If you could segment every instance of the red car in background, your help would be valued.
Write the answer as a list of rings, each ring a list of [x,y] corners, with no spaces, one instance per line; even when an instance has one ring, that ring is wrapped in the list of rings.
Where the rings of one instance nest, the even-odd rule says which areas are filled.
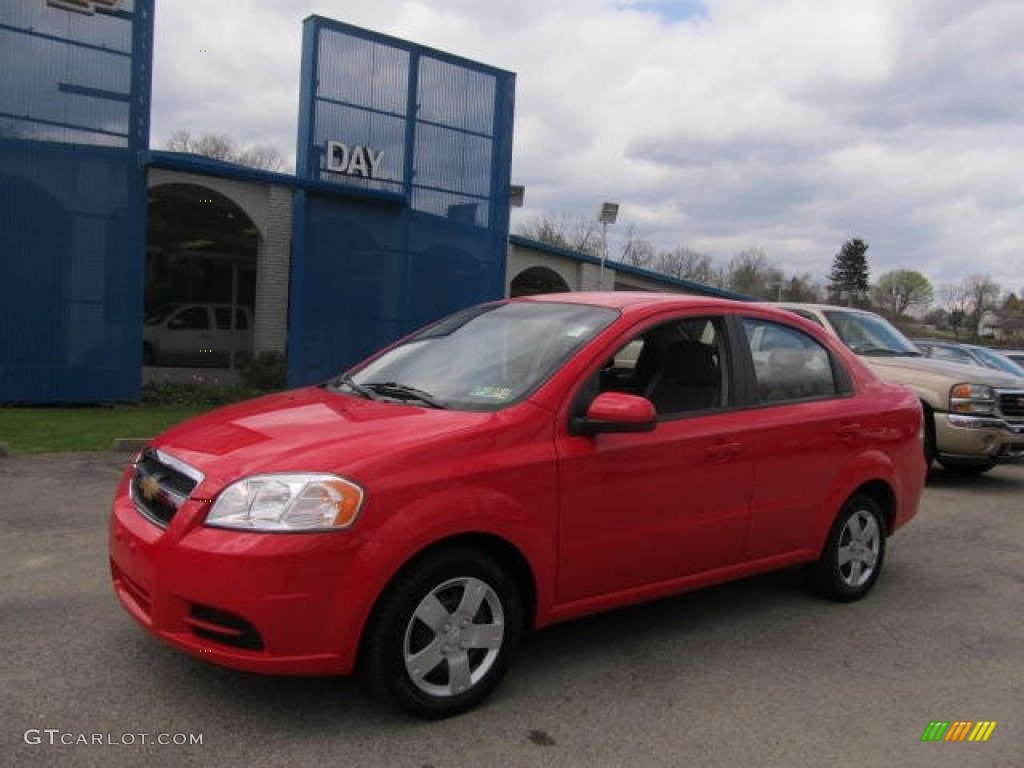
[[[789,566],[803,565],[811,587],[829,598],[850,602],[867,594],[882,572],[887,538],[915,515],[925,477],[920,404],[908,389],[880,381],[840,342],[800,317],[763,306],[699,297],[619,293],[578,293],[494,302],[457,313],[414,334],[332,381],[223,408],[174,427],[151,442],[128,469],[116,493],[110,525],[110,563],[115,592],[126,610],[153,635],[204,660],[253,672],[292,674],[360,674],[372,690],[422,718],[448,717],[477,705],[497,686],[523,633],[571,618]]]

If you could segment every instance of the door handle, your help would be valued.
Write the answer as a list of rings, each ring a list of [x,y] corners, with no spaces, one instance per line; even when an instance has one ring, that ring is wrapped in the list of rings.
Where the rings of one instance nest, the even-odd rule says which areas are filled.
[[[862,434],[862,426],[858,423],[850,423],[846,424],[842,424],[836,428],[836,434],[839,440],[845,442],[851,442]]]
[[[707,448],[706,453],[707,457],[712,461],[716,463],[724,463],[740,455],[743,448],[743,444],[738,442],[729,442],[716,444]]]

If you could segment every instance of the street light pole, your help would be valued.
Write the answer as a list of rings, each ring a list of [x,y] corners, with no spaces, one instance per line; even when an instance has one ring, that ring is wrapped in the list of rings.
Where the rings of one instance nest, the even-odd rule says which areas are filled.
[[[605,266],[608,252],[607,239],[607,228],[609,224],[614,224],[616,220],[619,206],[617,203],[608,202],[604,202],[599,212],[598,220],[602,226],[602,249],[600,262],[599,283],[598,290],[604,290],[605,278]]]

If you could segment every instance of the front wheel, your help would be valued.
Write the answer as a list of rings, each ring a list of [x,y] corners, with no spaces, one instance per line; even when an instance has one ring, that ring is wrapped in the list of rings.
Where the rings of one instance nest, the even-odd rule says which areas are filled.
[[[950,460],[945,460],[940,458],[939,462],[943,469],[952,474],[968,477],[982,474],[992,469],[996,466],[996,462],[983,461],[981,462],[966,462]]]
[[[864,597],[873,587],[879,576],[883,565],[886,546],[885,522],[877,502],[869,496],[859,494],[850,498],[842,507],[819,559],[805,569],[810,587],[823,596],[841,602],[850,602]]]
[[[360,657],[360,673],[366,685],[374,692],[420,718],[437,719],[457,715],[478,705],[496,688],[504,674],[522,634],[522,607],[516,583],[495,560],[474,549],[455,548],[430,553],[399,574],[384,592],[368,624]]]

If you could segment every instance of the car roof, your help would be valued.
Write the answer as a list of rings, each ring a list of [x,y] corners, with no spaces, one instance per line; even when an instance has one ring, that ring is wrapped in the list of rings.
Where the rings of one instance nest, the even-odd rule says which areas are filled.
[[[593,291],[589,292],[555,293],[539,294],[511,299],[515,301],[550,303],[564,303],[583,304],[621,310],[630,307],[655,307],[659,306],[672,307],[694,306],[706,307],[733,308],[739,305],[748,305],[752,303],[711,296],[637,291]]]

